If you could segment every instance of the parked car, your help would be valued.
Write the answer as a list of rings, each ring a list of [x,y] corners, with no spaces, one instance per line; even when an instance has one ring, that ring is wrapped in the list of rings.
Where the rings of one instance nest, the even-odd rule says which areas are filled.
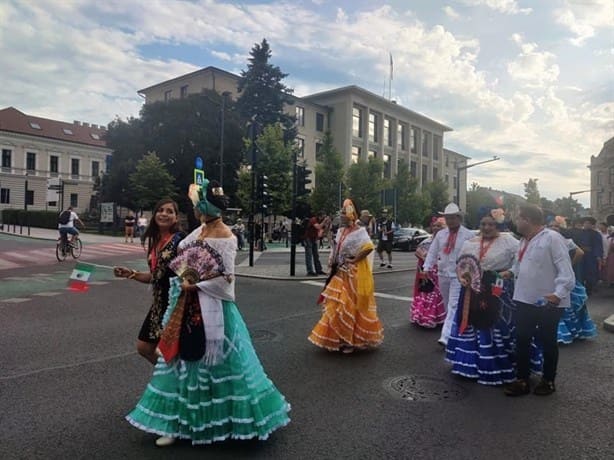
[[[396,249],[406,251],[411,251],[416,249],[419,243],[430,237],[429,233],[422,229],[416,228],[399,228],[393,232],[393,249]]]

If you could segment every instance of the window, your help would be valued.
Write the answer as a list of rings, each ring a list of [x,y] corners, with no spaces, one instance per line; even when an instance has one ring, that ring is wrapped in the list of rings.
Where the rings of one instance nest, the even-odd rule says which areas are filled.
[[[449,165],[449,155],[445,155],[445,166],[448,167]]]
[[[369,150],[368,153],[368,158],[377,158],[378,156],[377,151],[373,150]]]
[[[438,168],[434,167],[433,170],[433,180],[437,180],[438,178]]]
[[[10,204],[10,189],[6,188],[1,188],[0,191],[0,203],[5,204]]]
[[[75,158],[71,159],[71,175],[73,176],[77,176],[77,179],[80,173],[79,172],[79,163],[80,163],[79,159],[73,159]]]
[[[74,193],[71,193],[70,196],[70,205],[74,208],[78,207],[78,194]]]
[[[411,161],[410,164],[410,172],[411,176],[415,178],[417,175],[417,165],[416,161]]]
[[[390,178],[391,176],[391,165],[390,156],[385,154],[383,155],[384,165],[384,169],[383,174],[385,178]]]
[[[445,184],[448,185],[449,185],[449,174],[445,174]]]
[[[296,138],[297,154],[299,158],[304,158],[305,143],[304,139],[300,138]]]
[[[418,133],[418,129],[412,126],[410,129],[410,149],[412,153],[417,153]]]
[[[353,136],[356,137],[361,138],[363,137],[362,122],[362,110],[354,106],[353,111]]]
[[[12,151],[9,149],[2,149],[2,168],[11,168],[11,159]]]
[[[320,132],[324,131],[324,115],[321,113],[316,113],[316,130]]]
[[[430,133],[423,131],[422,142],[422,156],[427,157],[429,157],[430,150],[430,145],[429,141]]]
[[[423,187],[427,184],[428,178],[428,169],[427,165],[422,165],[422,175],[421,182]]]
[[[304,118],[304,108],[299,106],[297,106],[295,110],[296,112],[296,122],[298,126],[304,126],[305,119]]]
[[[34,191],[32,190],[26,190],[25,203],[27,205],[33,205],[34,203]]]
[[[453,187],[456,191],[457,185],[457,177],[455,176],[453,176]]]
[[[188,94],[188,85],[184,85],[180,87],[180,98],[186,98]]]
[[[172,91],[173,90],[168,90],[164,92],[164,101],[166,102],[170,100],[171,99]]]
[[[361,148],[356,146],[352,146],[351,161],[353,163],[358,163],[360,159],[361,153]]]
[[[601,207],[604,203],[603,202],[603,194],[602,192],[598,192],[596,198],[597,198],[596,201],[597,207]]]
[[[36,169],[36,153],[31,152],[27,152],[26,155],[26,169],[29,171],[35,171]]]
[[[323,160],[322,156],[322,152],[321,152],[323,145],[321,142],[316,142],[315,146],[316,160],[317,161],[321,161]]]
[[[40,130],[42,129],[40,125],[41,124],[39,124],[35,122],[31,122],[29,123],[31,127],[31,128],[35,129]]]
[[[100,170],[100,165],[98,161],[92,161],[91,166],[91,174],[93,178],[99,176]]]
[[[67,128],[63,128],[63,130],[64,134],[69,135],[74,135],[73,131],[71,129]]]
[[[435,135],[433,135],[433,159],[438,161],[439,157],[439,153],[441,149],[441,142],[442,140],[441,136]]]
[[[378,118],[377,114],[370,112],[369,115],[369,141],[372,142],[378,142],[378,132],[377,130]]]
[[[90,133],[90,135],[92,138],[92,139],[96,140],[100,140],[100,138],[99,134],[95,133]]]
[[[407,126],[403,124],[399,123],[397,127],[397,138],[398,142],[397,142],[401,149],[402,150],[407,150]]]
[[[384,120],[384,141],[385,145],[392,147],[393,145],[393,139],[392,124],[390,119],[386,118]]]
[[[609,182],[610,184],[614,184],[614,167],[610,167],[609,170]]]
[[[57,175],[59,171],[59,157],[51,154],[50,159],[50,171],[52,175]]]

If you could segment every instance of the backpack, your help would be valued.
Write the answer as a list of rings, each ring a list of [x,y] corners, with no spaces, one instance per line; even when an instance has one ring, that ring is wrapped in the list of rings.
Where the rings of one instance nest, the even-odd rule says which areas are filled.
[[[69,221],[71,216],[71,212],[67,210],[64,210],[60,215],[58,219],[58,223],[62,225],[64,225],[68,224]]]

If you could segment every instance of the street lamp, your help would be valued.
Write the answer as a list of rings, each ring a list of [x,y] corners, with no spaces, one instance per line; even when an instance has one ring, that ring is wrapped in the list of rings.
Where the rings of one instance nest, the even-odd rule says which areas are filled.
[[[223,186],[223,169],[224,147],[224,133],[225,111],[225,107],[226,99],[231,93],[227,91],[222,93],[221,111],[220,118],[221,116],[220,127],[220,178],[219,183],[220,181],[220,186]]]
[[[595,191],[599,191],[597,192],[603,191],[603,188],[597,188],[595,189],[591,189],[578,191],[570,192],[569,194],[570,206],[570,210],[571,216],[569,217],[573,220],[575,212],[574,213],[575,209],[572,205],[573,194],[574,195],[585,193],[589,193]]]
[[[466,170],[475,166],[483,164],[500,160],[495,154],[492,159],[482,161],[468,165],[460,166],[457,165],[456,170],[457,168],[456,175],[456,195],[458,204],[460,207],[460,173],[462,170]]]

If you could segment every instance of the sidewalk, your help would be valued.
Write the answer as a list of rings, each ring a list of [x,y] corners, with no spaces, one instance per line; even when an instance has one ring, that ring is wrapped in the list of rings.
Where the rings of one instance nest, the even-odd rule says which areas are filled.
[[[243,251],[237,251],[235,274],[241,277],[282,280],[317,280],[324,281],[327,276],[306,276],[304,249],[301,245],[296,245],[295,276],[290,276],[290,247],[286,248],[284,243],[269,243],[265,251],[254,251],[254,267],[249,267],[249,249],[248,245]],[[416,266],[416,259],[413,252],[401,252],[395,251],[392,256],[393,260],[393,269],[380,268],[377,254],[374,258],[374,275],[384,275],[390,273],[404,272],[414,270]],[[14,234],[12,225],[9,232],[6,225],[0,233],[19,237],[57,241],[58,235],[57,230],[30,227],[28,236],[28,229],[24,226],[21,233],[18,225]],[[80,238],[85,244],[124,243],[124,236],[111,236],[80,232]],[[331,249],[326,248],[320,251],[320,261],[325,269]],[[140,244],[137,237],[134,244]]]

